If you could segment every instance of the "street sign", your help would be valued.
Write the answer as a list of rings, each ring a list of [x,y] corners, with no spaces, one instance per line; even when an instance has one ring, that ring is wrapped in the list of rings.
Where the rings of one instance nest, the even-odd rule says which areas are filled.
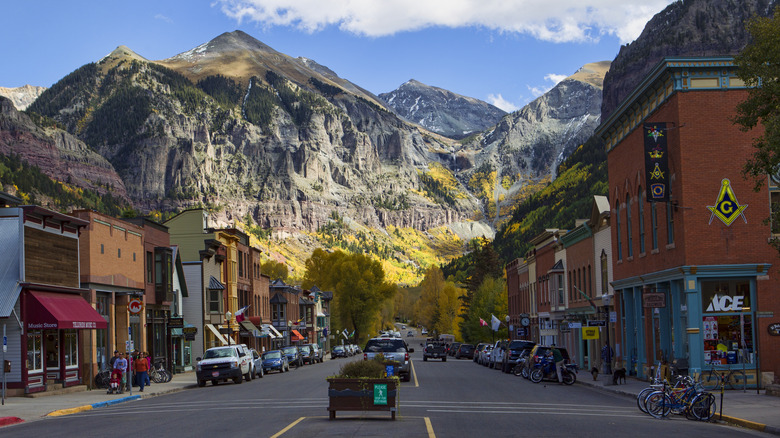
[[[582,330],[582,338],[583,340],[592,339],[599,339],[599,331],[598,327],[584,327]]]
[[[130,340],[126,341],[126,352],[130,353],[130,352],[134,351],[134,342],[133,340]]]
[[[168,322],[169,328],[183,328],[184,326],[184,322],[183,317],[172,317],[168,319]]]
[[[136,314],[140,313],[143,309],[143,303],[141,299],[137,298],[134,298],[129,301],[128,306],[128,311],[132,314]]]
[[[4,353],[7,352],[7,336],[4,335],[3,338],[3,351]]]
[[[604,320],[591,320],[587,321],[587,326],[590,327],[605,327],[606,325],[606,321]]]
[[[387,384],[374,384],[374,405],[387,405]]]

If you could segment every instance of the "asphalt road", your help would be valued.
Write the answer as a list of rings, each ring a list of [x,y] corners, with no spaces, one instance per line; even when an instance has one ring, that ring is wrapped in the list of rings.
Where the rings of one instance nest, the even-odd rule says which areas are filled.
[[[63,417],[54,418],[3,428],[2,437],[105,437],[109,436],[170,437],[401,437],[515,437],[520,436],[635,437],[683,436],[717,438],[764,435],[758,432],[720,425],[690,421],[680,417],[657,420],[639,412],[633,399],[580,385],[562,386],[552,382],[536,384],[518,377],[478,365],[467,359],[422,362],[419,343],[421,339],[405,338],[414,349],[412,381],[401,383],[397,421],[391,421],[389,413],[340,412],[334,422],[328,419],[326,377],[337,373],[342,363],[363,358],[359,356],[346,359],[326,360],[323,364],[307,365],[286,373],[272,373],[262,378],[237,385],[230,383],[193,389],[158,397],[130,402]]]

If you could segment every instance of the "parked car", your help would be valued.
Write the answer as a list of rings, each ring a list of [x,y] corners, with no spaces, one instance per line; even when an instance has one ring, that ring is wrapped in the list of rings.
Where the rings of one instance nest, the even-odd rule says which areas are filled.
[[[346,357],[348,357],[348,353],[345,347],[345,346],[338,345],[338,346],[333,347],[332,351],[331,352],[331,358]]]
[[[303,365],[303,362],[300,350],[297,346],[286,346],[282,348],[282,352],[287,356],[287,359],[290,365],[293,366],[299,367]]]
[[[484,366],[488,366],[489,364],[491,353],[494,346],[495,345],[489,344],[488,344],[481,350],[480,355],[478,363],[479,363]]]
[[[413,330],[412,332],[411,330],[407,332],[407,337],[413,337],[414,335]]]
[[[324,353],[322,349],[318,344],[308,344],[308,345],[312,350],[312,363],[318,363],[316,362],[322,363],[324,359]]]
[[[305,344],[298,347],[301,355],[301,360],[302,364],[312,364],[312,358],[313,352],[311,347],[310,344]]]
[[[527,340],[511,340],[507,346],[506,354],[504,355],[501,369],[504,373],[511,373],[515,365],[523,350],[534,348],[535,343]]]
[[[458,349],[461,344],[460,342],[454,342],[449,345],[449,346],[447,351],[448,355],[454,357]]]
[[[491,352],[490,360],[488,364],[489,368],[500,369],[506,349],[508,344],[508,340],[500,340],[496,341]]]
[[[376,355],[381,353],[387,361],[397,362],[399,364],[395,367],[395,371],[403,381],[410,381],[411,375],[410,353],[414,353],[414,349],[410,348],[403,339],[397,338],[373,338],[368,341],[364,350],[364,360],[371,360]]]
[[[473,359],[475,348],[474,344],[461,344],[458,349],[454,355],[455,359],[466,358]]]
[[[488,344],[486,343],[480,343],[476,345],[474,353],[473,360],[475,362],[480,363],[480,355],[481,353]]]
[[[209,348],[204,354],[203,358],[197,358],[196,375],[198,386],[203,387],[209,379],[214,386],[220,382],[231,380],[236,384],[241,384],[244,378],[249,382],[252,378],[252,354],[239,345],[226,346]]]
[[[250,349],[253,359],[253,373],[254,371],[253,377],[263,378],[265,373],[263,367],[262,362],[262,356],[254,349]]]
[[[289,371],[289,363],[287,360],[287,356],[280,350],[270,350],[263,353],[262,358],[262,366],[265,373],[275,370],[277,370],[281,373]]]

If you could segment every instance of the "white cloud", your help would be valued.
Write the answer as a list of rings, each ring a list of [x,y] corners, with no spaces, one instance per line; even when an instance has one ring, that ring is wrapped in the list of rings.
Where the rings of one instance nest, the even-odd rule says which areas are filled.
[[[173,23],[173,20],[170,18],[162,14],[156,14],[154,17],[155,19],[163,21],[167,23]]]
[[[490,94],[487,99],[487,102],[509,113],[513,112],[519,109],[518,106],[504,99],[501,94],[493,95],[495,94]]]
[[[548,92],[560,82],[569,76],[565,75],[551,73],[544,76],[546,83],[542,85],[534,86],[527,85],[528,89],[534,98],[538,97]]]
[[[545,79],[553,82],[553,86],[554,86],[568,77],[569,76],[565,75],[551,73],[546,75],[545,74]]]
[[[336,26],[345,31],[364,36],[377,37],[432,27],[482,27],[500,32],[526,34],[543,41],[562,42],[597,40],[602,34],[616,35],[622,43],[629,43],[638,37],[647,21],[673,0],[497,0],[242,0],[215,0],[224,13],[240,22],[253,21],[262,26],[292,26],[312,33],[329,26]]]

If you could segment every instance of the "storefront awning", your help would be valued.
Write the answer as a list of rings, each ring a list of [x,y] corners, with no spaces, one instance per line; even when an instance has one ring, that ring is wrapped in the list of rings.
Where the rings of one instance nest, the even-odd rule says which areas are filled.
[[[327,315],[320,311],[318,312],[317,313],[317,317],[326,317]]]
[[[269,324],[263,324],[263,330],[267,330],[269,333],[271,338],[274,339],[282,338],[282,335],[273,325]]]
[[[298,331],[293,329],[294,330],[291,330],[292,335],[291,340],[294,341],[300,341],[304,339],[304,337]]]
[[[106,329],[108,325],[106,320],[85,300],[79,294],[31,291],[27,294],[25,321],[27,330],[50,329]]]
[[[255,331],[259,330],[257,326],[255,326],[252,322],[247,320],[244,320],[239,323],[242,331],[245,330],[249,332],[249,333],[254,335]]]
[[[215,326],[211,324],[206,324],[206,326],[215,336],[223,345],[228,345],[227,341]]]

